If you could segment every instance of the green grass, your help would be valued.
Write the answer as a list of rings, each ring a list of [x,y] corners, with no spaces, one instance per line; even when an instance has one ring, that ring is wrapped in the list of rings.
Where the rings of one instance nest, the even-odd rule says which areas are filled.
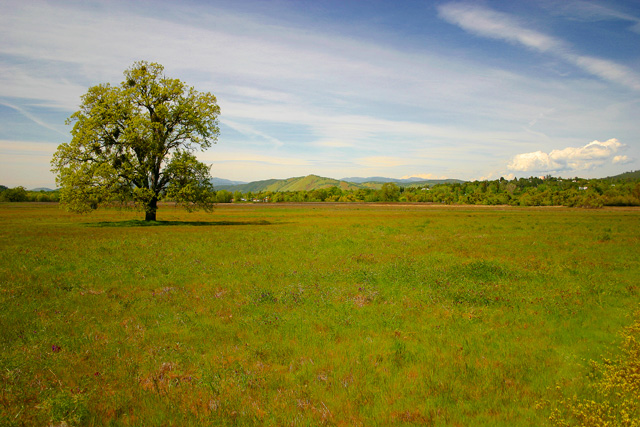
[[[221,205],[213,214],[190,213],[164,206],[158,213],[159,223],[145,224],[138,213],[107,210],[81,217],[59,210],[56,205],[0,204],[0,425],[9,425],[181,425],[543,425],[554,408],[540,404],[558,384],[568,396],[585,393],[589,362],[619,345],[619,331],[632,322],[631,314],[638,309],[640,266],[640,210],[599,210],[350,205]]]

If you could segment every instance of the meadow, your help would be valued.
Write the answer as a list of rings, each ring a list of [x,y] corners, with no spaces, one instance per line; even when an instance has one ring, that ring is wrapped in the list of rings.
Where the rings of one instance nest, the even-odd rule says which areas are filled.
[[[268,426],[509,425],[544,425],[566,398],[594,396],[588,380],[593,364],[620,354],[621,332],[638,317],[640,282],[640,209],[588,209],[356,204],[220,204],[213,213],[192,213],[162,205],[157,223],[145,224],[139,212],[104,210],[82,216],[61,211],[56,204],[2,203],[0,211],[0,424],[8,426],[137,426],[264,425]]]

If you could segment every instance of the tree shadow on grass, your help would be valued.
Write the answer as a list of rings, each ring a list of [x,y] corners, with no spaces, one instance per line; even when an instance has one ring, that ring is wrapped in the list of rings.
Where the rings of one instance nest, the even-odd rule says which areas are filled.
[[[249,221],[155,221],[133,220],[129,220],[125,221],[102,222],[86,224],[90,227],[146,227],[169,226],[235,226],[258,225],[274,225],[270,222],[265,220]]]

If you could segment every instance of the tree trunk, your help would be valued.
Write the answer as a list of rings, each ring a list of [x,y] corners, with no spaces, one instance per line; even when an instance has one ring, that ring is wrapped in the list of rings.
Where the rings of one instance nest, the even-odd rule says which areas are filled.
[[[156,221],[157,203],[158,200],[157,197],[153,197],[149,202],[146,208],[145,217],[145,221]]]

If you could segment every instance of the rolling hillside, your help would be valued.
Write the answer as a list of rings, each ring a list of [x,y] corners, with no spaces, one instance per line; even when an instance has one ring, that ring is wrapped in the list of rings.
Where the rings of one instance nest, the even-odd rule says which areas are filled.
[[[605,179],[614,180],[618,180],[629,181],[636,180],[640,179],[640,170],[635,170],[637,171],[631,171],[623,173],[618,175],[608,177]]]
[[[215,178],[214,186],[216,190],[239,191],[243,193],[269,191],[273,192],[304,191],[334,187],[338,187],[344,190],[356,190],[360,188],[375,189],[380,189],[384,183],[392,182],[399,186],[412,187],[422,187],[428,185],[432,185],[446,183],[461,183],[465,181],[453,179],[433,180],[419,180],[413,179],[401,180],[381,177],[363,178],[352,178],[355,182],[346,179],[340,180],[313,175],[309,175],[304,177],[297,177],[285,179],[273,179],[258,181],[237,185],[226,184],[223,179]]]
[[[219,185],[215,186],[216,190],[225,190],[233,192],[238,191],[243,193],[250,192],[257,192],[268,191],[275,192],[298,191],[308,191],[316,189],[328,188],[336,186],[344,190],[351,190],[361,188],[365,188],[365,186],[313,175],[309,175],[304,177],[298,177],[279,180],[273,179],[253,182],[241,185]]]
[[[243,181],[233,181],[221,178],[213,177],[210,181],[215,187],[226,185],[236,185],[247,184],[247,182]]]

